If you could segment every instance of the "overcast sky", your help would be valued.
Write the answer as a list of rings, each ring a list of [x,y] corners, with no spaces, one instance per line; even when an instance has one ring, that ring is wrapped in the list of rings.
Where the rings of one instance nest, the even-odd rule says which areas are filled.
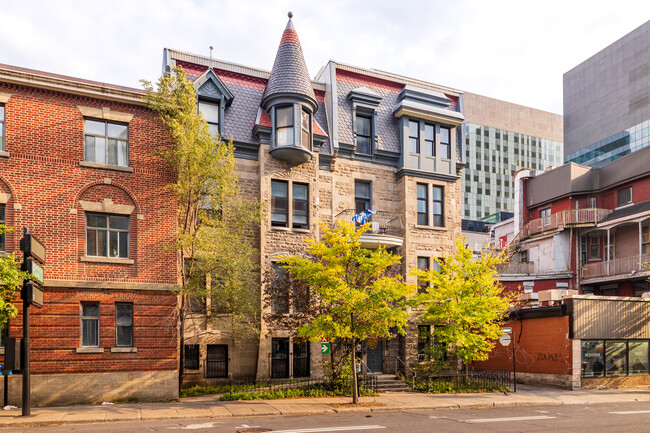
[[[270,70],[290,10],[294,11],[294,23],[300,38],[310,75],[314,76],[329,59],[364,67],[379,69],[557,113],[562,113],[562,74],[650,19],[650,7],[648,1],[501,0],[455,1],[367,0],[363,1],[213,0],[118,0],[98,1],[4,0],[0,9],[0,63],[24,67],[109,83],[138,87],[140,78],[154,80],[160,75],[163,46],[205,55],[213,44],[215,58]]]

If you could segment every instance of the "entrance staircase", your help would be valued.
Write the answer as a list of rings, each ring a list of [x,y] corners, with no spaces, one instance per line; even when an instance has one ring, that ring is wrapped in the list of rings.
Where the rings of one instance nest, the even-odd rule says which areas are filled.
[[[376,374],[377,386],[376,388],[377,392],[403,392],[413,390],[409,384],[405,383],[403,379],[399,379],[393,374]]]

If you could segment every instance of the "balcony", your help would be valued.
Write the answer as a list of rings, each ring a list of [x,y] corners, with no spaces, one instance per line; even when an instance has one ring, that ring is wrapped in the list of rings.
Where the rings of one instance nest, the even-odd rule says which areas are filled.
[[[506,275],[511,274],[522,274],[529,275],[534,273],[534,262],[506,262],[497,266],[498,273]]]
[[[367,222],[371,222],[371,229],[360,236],[360,240],[362,247],[372,249],[382,245],[389,248],[403,245],[405,228],[402,216],[396,213],[381,211],[375,211],[369,218]],[[347,209],[335,216],[334,221],[339,219],[351,223],[359,224],[352,218],[358,213],[353,209]]]
[[[649,271],[646,267],[650,260],[650,254],[645,254],[641,255],[636,255],[628,257],[616,258],[616,259],[583,265],[581,269],[581,279],[586,280],[591,279],[613,277],[620,277],[624,278],[633,277],[642,277],[647,275]]]
[[[612,212],[608,209],[586,208],[588,209],[570,209],[561,211],[546,217],[530,220],[523,229],[523,237],[526,238],[557,230],[561,230],[567,227],[583,227],[595,225]]]

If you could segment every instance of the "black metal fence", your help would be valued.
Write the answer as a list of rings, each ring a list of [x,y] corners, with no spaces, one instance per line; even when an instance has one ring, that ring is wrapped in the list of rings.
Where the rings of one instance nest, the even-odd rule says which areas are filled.
[[[477,392],[484,391],[513,389],[514,383],[512,372],[508,371],[478,370],[470,370],[467,372],[461,372],[450,374],[444,374],[432,376],[418,376],[414,378],[414,389],[425,392]]]
[[[332,381],[325,378],[319,378],[309,377],[299,378],[271,378],[252,381],[243,381],[229,380],[222,384],[227,388],[223,392],[249,392],[270,391],[297,388],[306,387],[314,387],[332,390],[340,390],[351,394],[352,390],[353,382],[352,378],[339,379]],[[377,386],[376,376],[372,375],[359,375],[358,380],[359,387],[371,392],[376,392]]]

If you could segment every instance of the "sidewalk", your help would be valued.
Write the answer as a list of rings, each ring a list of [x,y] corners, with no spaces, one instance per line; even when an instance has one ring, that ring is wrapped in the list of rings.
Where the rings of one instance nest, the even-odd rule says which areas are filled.
[[[0,410],[0,427],[19,426],[39,426],[57,424],[151,420],[239,417],[270,415],[300,415],[421,409],[476,408],[504,406],[563,404],[587,404],[642,401],[650,401],[650,389],[588,390],[573,391],[518,385],[518,393],[448,394],[384,393],[374,397],[361,397],[360,401],[366,406],[351,407],[345,404],[352,400],[348,397],[307,398],[257,401],[222,402],[215,396],[193,397],[170,403],[137,403],[106,405],[81,405],[58,407],[32,407],[31,417],[22,417],[20,408],[8,411]]]

